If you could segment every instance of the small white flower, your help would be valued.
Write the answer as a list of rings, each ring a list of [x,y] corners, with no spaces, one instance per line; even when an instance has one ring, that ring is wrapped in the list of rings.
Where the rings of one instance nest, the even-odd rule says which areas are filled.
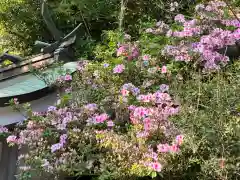
[[[176,2],[174,2],[170,4],[170,11],[173,11],[180,5]]]

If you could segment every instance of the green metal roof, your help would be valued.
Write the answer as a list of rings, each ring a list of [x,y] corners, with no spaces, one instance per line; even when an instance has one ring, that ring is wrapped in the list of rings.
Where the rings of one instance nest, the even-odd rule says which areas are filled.
[[[41,79],[31,73],[27,73],[13,78],[12,79],[8,79],[4,81],[0,82],[0,98],[8,97],[17,96],[34,92],[47,87],[47,84]],[[76,69],[77,63],[75,62],[71,62],[64,64],[63,67],[54,68],[48,69],[44,72],[48,75],[47,79],[49,79],[51,83],[52,82],[56,80],[59,76],[68,73],[72,73],[77,70]]]

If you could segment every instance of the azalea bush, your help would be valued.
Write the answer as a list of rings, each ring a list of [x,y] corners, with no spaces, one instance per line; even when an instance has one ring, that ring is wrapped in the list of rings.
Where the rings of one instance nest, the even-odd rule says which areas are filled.
[[[48,111],[43,114],[32,112],[29,106],[25,106],[28,113],[29,119],[17,127],[12,135],[7,138],[9,145],[17,145],[21,148],[27,146],[28,150],[27,154],[20,155],[20,163],[25,164],[20,169],[19,179],[30,178],[36,176],[40,176],[46,173],[51,177],[93,175],[97,175],[100,179],[128,177],[149,176],[156,177],[168,163],[168,157],[177,154],[180,150],[180,146],[183,141],[183,136],[169,120],[170,117],[178,113],[179,107],[168,93],[168,86],[165,84],[157,84],[165,81],[168,77],[168,72],[166,66],[156,66],[156,60],[147,55],[142,55],[137,45],[132,43],[128,38],[121,43],[117,49],[115,57],[110,60],[94,63],[86,61],[80,61],[77,67],[78,71],[73,77],[68,74],[59,78],[56,83],[60,89],[62,89],[60,98],[56,106],[49,107]],[[15,98],[10,102],[17,111],[20,105]],[[132,150],[140,151],[137,155],[130,151],[126,151],[130,146]],[[79,95],[81,91],[84,96]],[[113,136],[115,140],[110,140]],[[162,156],[162,153],[167,155]]]
[[[126,118],[124,124],[118,119],[111,116],[95,104],[88,104],[80,107],[76,107],[72,104],[61,108],[61,102],[58,107],[53,106],[49,107],[47,113],[36,113],[27,108],[29,115],[29,119],[16,127],[14,134],[8,136],[7,141],[10,145],[17,145],[21,148],[27,146],[28,150],[26,154],[20,154],[19,161],[25,165],[20,167],[21,172],[19,178],[24,179],[36,176],[41,176],[46,173],[51,177],[58,178],[64,176],[99,175],[99,179],[141,176],[157,176],[167,164],[168,156],[180,152],[180,146],[183,142],[183,137],[180,133],[168,119],[169,116],[175,115],[179,111],[178,107],[167,92],[168,90],[167,85],[162,85],[160,89],[154,93],[138,95],[140,90],[134,93],[130,92],[135,88],[129,83],[124,86],[118,94],[118,100],[114,101],[120,106],[122,106],[123,114],[130,113],[130,119]],[[11,103],[16,110],[20,105],[15,98]],[[65,75],[64,80],[69,81],[69,75]],[[112,71],[113,77],[114,75],[116,66]],[[135,154],[130,151],[136,151],[140,153]],[[123,73],[121,67],[118,73]],[[132,103],[127,100],[133,98]]]
[[[175,15],[175,23],[170,27],[162,22],[157,22],[158,29],[147,29],[147,32],[156,34],[161,33],[165,35],[170,38],[171,43],[166,46],[162,51],[162,55],[172,58],[177,61],[194,64],[195,66],[199,66],[205,70],[215,70],[219,69],[224,66],[229,62],[230,58],[238,58],[239,54],[237,50],[235,50],[239,48],[239,31],[240,23],[239,19],[233,11],[230,11],[228,5],[223,1],[211,1],[206,4],[200,4],[196,6],[196,16],[191,18],[191,19],[181,14]]]
[[[94,52],[98,61],[80,61],[77,66],[78,70],[73,76],[69,74],[59,77],[55,84],[59,90],[59,99],[55,106],[50,106],[47,112],[32,112],[30,104],[24,106],[29,118],[17,126],[13,132],[1,128],[2,133],[7,135],[7,142],[11,145],[29,149],[19,156],[20,170],[19,179],[30,179],[35,176],[43,176],[57,179],[68,176],[79,177],[86,175],[93,176],[98,179],[136,179],[149,177],[160,179],[239,179],[239,106],[232,102],[238,103],[239,81],[239,63],[234,61],[226,66],[233,57],[229,53],[228,48],[237,48],[239,40],[239,23],[234,14],[230,13],[226,3],[218,1],[212,1],[196,6],[196,16],[191,19],[182,15],[176,15],[174,24],[167,22],[153,20],[143,24],[144,28],[140,30],[141,37],[137,41],[128,34],[116,31],[105,32],[103,44],[97,46]],[[16,110],[20,110],[21,104],[14,98],[10,103]],[[172,3],[172,8],[176,8],[177,4]]]

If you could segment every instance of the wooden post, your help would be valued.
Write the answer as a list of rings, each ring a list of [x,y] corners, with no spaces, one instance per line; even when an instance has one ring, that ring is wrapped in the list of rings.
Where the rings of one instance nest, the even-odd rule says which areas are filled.
[[[12,147],[9,147],[6,141],[2,139],[0,139],[0,174],[0,180],[15,180],[16,167],[17,159],[18,149],[16,146]]]

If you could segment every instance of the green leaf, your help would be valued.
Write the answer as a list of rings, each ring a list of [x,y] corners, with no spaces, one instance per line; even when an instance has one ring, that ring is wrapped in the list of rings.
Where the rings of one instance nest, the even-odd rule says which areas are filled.
[[[152,179],[153,178],[157,177],[157,172],[152,172],[151,175]]]

